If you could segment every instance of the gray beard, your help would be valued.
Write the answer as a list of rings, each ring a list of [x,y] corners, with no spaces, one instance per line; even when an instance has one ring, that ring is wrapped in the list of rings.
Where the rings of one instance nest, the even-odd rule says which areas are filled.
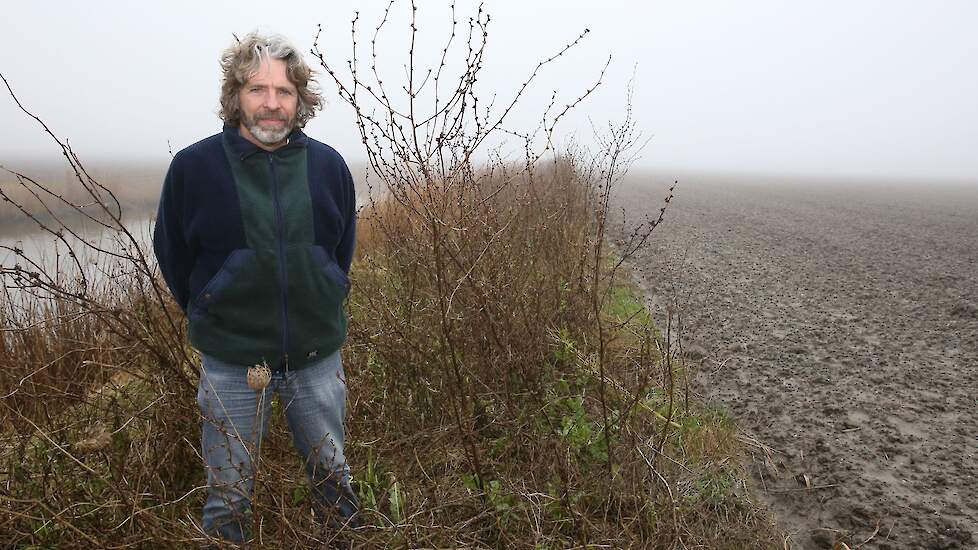
[[[270,129],[263,129],[257,122],[246,126],[252,136],[262,143],[269,146],[277,144],[281,142],[288,136],[292,129],[288,124],[278,130]]]

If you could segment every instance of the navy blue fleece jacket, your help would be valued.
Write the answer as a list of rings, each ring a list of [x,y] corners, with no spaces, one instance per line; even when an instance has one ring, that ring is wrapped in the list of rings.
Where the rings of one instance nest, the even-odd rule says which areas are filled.
[[[354,249],[356,200],[352,176],[342,157],[330,147],[295,129],[286,145],[270,153],[241,137],[236,127],[225,127],[223,132],[207,138],[178,152],[172,161],[163,186],[154,233],[154,248],[163,277],[174,297],[187,314],[189,339],[198,350],[227,362],[247,366],[264,363],[273,368],[298,369],[339,349],[346,337],[347,321],[343,303],[349,288],[348,275]]]

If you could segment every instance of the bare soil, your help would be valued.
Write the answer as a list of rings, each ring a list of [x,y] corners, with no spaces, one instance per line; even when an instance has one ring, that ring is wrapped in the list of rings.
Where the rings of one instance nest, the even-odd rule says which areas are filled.
[[[769,505],[790,537],[792,548],[830,548],[839,541],[864,548],[978,549],[978,185],[898,184],[834,181],[811,182],[689,176],[681,179],[664,224],[655,231],[651,245],[634,261],[636,276],[659,322],[664,322],[669,303],[676,307],[691,356],[704,356],[696,378],[700,393],[728,408],[744,430],[775,451],[771,456],[756,450],[748,463],[758,496]],[[621,186],[617,201],[628,217],[623,233],[642,216],[656,214],[670,182],[648,176]]]

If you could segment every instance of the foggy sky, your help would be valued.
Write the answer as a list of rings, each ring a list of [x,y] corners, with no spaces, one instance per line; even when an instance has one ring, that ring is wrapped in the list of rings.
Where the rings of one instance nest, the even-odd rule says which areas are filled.
[[[541,59],[550,56],[588,27],[592,33],[558,63],[548,68],[509,126],[531,128],[554,89],[566,103],[592,84],[609,53],[613,60],[600,88],[568,118],[561,133],[587,143],[591,125],[622,118],[626,84],[635,72],[635,113],[642,131],[652,138],[637,166],[650,168],[938,179],[949,178],[978,181],[978,32],[978,1],[687,2],[604,0],[600,2],[491,0],[485,3],[492,16],[482,93],[508,98]],[[221,130],[217,112],[220,52],[233,38],[254,29],[285,34],[304,52],[310,48],[319,22],[325,26],[320,42],[332,64],[342,69],[349,54],[351,8],[336,2],[192,2],[132,3],[97,1],[60,3],[3,1],[0,39],[0,69],[22,101],[84,158],[167,160],[168,140],[174,151]],[[35,122],[20,114],[4,89],[0,101],[0,163],[11,165],[23,157],[58,156]],[[364,159],[351,111],[335,94],[335,86],[325,73],[319,79],[330,103],[306,128],[308,134],[334,146],[352,163]],[[447,38],[449,17],[446,2],[419,1],[420,50],[433,54]],[[388,83],[399,79],[407,47],[406,2],[396,6],[383,44]],[[385,2],[361,2],[361,24],[365,30],[376,25]],[[473,2],[459,1],[460,20],[475,12]]]

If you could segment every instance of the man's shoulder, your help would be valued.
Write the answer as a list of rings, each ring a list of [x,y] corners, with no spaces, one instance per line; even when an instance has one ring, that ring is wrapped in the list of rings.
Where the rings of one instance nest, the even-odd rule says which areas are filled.
[[[210,157],[218,153],[223,153],[222,133],[216,133],[182,149],[174,155],[173,162],[181,162]]]

